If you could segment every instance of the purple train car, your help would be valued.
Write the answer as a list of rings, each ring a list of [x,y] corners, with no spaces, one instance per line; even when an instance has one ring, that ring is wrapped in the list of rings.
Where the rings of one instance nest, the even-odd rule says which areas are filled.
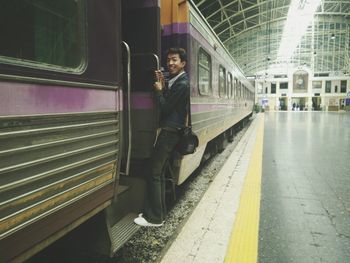
[[[204,159],[222,149],[227,141],[231,141],[236,130],[252,113],[254,98],[254,87],[245,77],[240,69],[214,32],[195,6],[191,1],[169,1],[163,0],[161,12],[162,34],[162,51],[176,44],[186,49],[188,53],[187,71],[190,76],[191,96],[191,116],[193,129],[199,137],[200,145],[195,154],[185,156],[175,160],[173,169],[175,172],[176,184],[181,184],[199,165]]]
[[[158,124],[158,110],[155,105],[152,90],[153,70],[160,67],[162,55],[169,46],[179,46],[185,48],[189,55],[186,71],[190,74],[192,123],[201,143],[195,154],[182,157],[175,154],[172,163],[174,174],[174,184],[180,184],[208,157],[224,147],[226,141],[232,140],[236,128],[251,116],[254,98],[253,89],[227,51],[191,2],[175,0],[102,1],[82,0],[43,1],[39,0],[26,1],[15,0],[3,2],[0,11],[0,253],[0,262],[23,261],[91,218],[104,218],[95,222],[103,226],[108,253],[114,253],[138,228],[131,222],[135,214],[143,205],[144,179]]]

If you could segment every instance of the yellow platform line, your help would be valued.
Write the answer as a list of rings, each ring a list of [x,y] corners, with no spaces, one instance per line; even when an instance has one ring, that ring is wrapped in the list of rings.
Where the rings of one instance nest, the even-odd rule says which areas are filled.
[[[258,125],[257,136],[248,168],[240,199],[240,202],[233,228],[225,259],[225,263],[253,263],[257,262],[258,256],[258,245],[259,225],[260,203],[261,182],[262,166],[263,134],[264,120],[263,115],[259,121]]]

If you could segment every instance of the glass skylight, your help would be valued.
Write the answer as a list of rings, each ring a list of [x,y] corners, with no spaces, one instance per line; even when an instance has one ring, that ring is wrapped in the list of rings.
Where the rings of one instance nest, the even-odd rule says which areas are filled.
[[[306,32],[307,28],[311,23],[317,8],[320,4],[322,0],[292,0],[291,4],[289,8],[288,14],[281,41],[279,49],[277,58],[279,61],[283,61],[288,62],[292,56],[302,37]]]

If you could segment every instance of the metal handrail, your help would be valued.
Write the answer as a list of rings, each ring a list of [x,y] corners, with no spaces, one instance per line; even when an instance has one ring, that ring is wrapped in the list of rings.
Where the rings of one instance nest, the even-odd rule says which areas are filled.
[[[125,172],[120,172],[120,173],[125,175],[129,175],[130,165],[131,153],[132,141],[131,112],[131,87],[130,83],[131,75],[131,65],[130,67],[131,62],[130,49],[129,45],[124,41],[122,41],[122,45],[124,45],[126,49],[127,53],[127,94],[128,114],[128,145],[127,160],[126,165]]]

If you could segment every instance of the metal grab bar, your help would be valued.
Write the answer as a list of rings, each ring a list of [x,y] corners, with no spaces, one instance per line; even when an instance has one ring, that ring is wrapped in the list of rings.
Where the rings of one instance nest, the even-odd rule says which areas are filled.
[[[157,62],[157,70],[161,69],[160,68],[160,64],[159,59],[157,55],[153,53],[152,55],[154,56]]]
[[[127,94],[128,114],[128,145],[127,160],[126,165],[125,172],[120,171],[121,174],[125,175],[129,175],[130,167],[131,152],[132,142],[132,136],[131,117],[131,87],[130,83],[131,75],[131,65],[130,67],[131,62],[131,58],[129,45],[124,41],[122,41],[122,46],[123,44],[125,48],[127,53]]]

